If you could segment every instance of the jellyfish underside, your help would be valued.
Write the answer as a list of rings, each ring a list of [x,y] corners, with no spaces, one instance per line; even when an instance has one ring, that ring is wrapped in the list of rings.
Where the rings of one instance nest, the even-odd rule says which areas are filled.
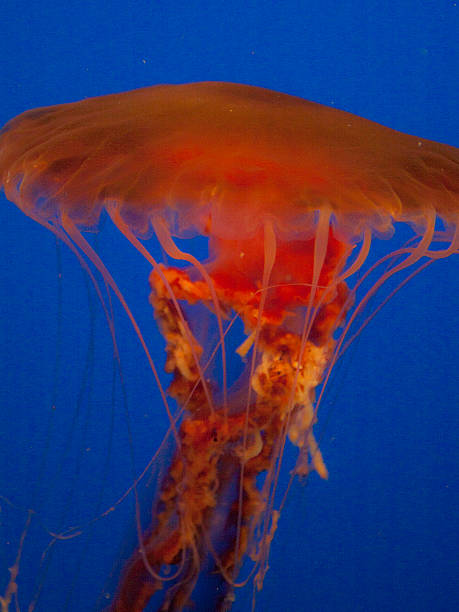
[[[325,388],[330,373],[350,337],[351,326],[383,284],[394,275],[459,251],[459,156],[457,149],[398,133],[346,113],[273,92],[245,86],[205,83],[154,88],[30,112],[6,125],[0,140],[0,172],[5,195],[35,220],[49,228],[93,264],[123,304],[156,374],[146,342],[113,278],[80,230],[95,225],[103,207],[120,231],[152,266],[150,304],[166,345],[166,371],[173,376],[167,393],[179,406],[179,415],[170,419],[176,450],[152,510],[151,527],[139,535],[139,545],[126,565],[111,608],[115,612],[141,612],[159,590],[164,593],[159,610],[179,611],[192,604],[194,589],[202,569],[210,564],[222,580],[215,609],[230,609],[235,588],[250,581],[260,590],[268,567],[269,548],[278,524],[277,487],[285,440],[299,448],[295,474],[305,476],[313,469],[324,479],[328,472],[312,430],[317,418],[317,387]],[[413,239],[364,270],[375,234],[389,238],[396,222],[409,222],[415,230]],[[209,238],[210,258],[204,263],[175,244],[174,235],[185,237],[198,233]],[[140,239],[154,235],[169,258],[189,266],[158,265]],[[212,319],[218,332],[216,342],[206,347],[197,339],[203,318]],[[244,336],[234,355],[229,354],[226,340],[236,319],[243,323]],[[226,382],[226,364],[228,359],[244,362],[243,375],[233,387]],[[217,354],[221,361],[220,385],[210,375]],[[253,564],[245,579],[238,576],[246,558]],[[377,277],[362,291],[370,272]]]
[[[327,211],[319,215],[315,237],[308,240],[284,242],[277,240],[269,223],[251,240],[215,240],[212,262],[199,270],[160,266],[150,274],[150,301],[166,344],[166,370],[175,376],[167,392],[183,407],[186,414],[177,433],[179,448],[161,489],[154,521],[126,568],[114,611],[143,610],[154,593],[168,584],[168,579],[160,576],[161,568],[171,565],[180,568],[180,579],[167,592],[161,610],[181,610],[192,603],[192,593],[206,557],[210,554],[225,586],[215,609],[230,609],[234,586],[242,586],[247,579],[238,581],[238,571],[247,555],[254,563],[250,574],[255,588],[261,589],[267,568],[270,544],[276,530],[279,513],[274,505],[280,457],[287,437],[298,449],[298,458],[294,473],[306,477],[314,469],[321,478],[327,478],[327,469],[313,433],[316,416],[316,389],[324,380],[337,358],[348,330],[336,337],[355,301],[355,293],[345,282],[362,268],[370,247],[370,233],[366,236],[352,262],[348,263],[355,246],[335,238]],[[236,352],[247,361],[248,380],[245,394],[241,395],[238,388],[233,399],[231,389],[219,405],[212,398],[212,381],[206,378],[205,368],[209,362],[201,361],[203,350],[193,335],[193,330],[177,303],[191,305],[204,304],[212,315],[222,318],[224,331],[220,341],[220,346],[235,315],[242,321],[246,338]],[[392,254],[396,261],[381,277],[379,283],[427,255],[435,232],[431,225],[416,245]],[[216,515],[224,524],[224,532],[234,534],[218,552],[212,540]],[[179,258],[164,230],[158,227],[156,232],[168,254]],[[354,317],[377,288],[372,287],[352,312]],[[448,255],[453,246],[430,253],[433,258]],[[254,244],[263,244],[263,250],[253,248]],[[263,485],[258,484],[260,475],[264,476]]]

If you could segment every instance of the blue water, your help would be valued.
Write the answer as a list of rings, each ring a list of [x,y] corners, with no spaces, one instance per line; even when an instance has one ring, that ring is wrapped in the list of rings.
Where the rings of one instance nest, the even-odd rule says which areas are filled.
[[[311,476],[306,487],[298,483],[292,488],[273,544],[269,571],[255,609],[262,611],[314,610],[323,612],[448,611],[459,609],[458,534],[459,264],[458,256],[436,263],[406,286],[368,327],[340,364],[321,410],[322,449],[330,474],[328,483]],[[250,2],[65,2],[4,0],[1,11],[0,124],[26,109],[154,84],[207,80],[225,80],[264,86],[342,108],[406,132],[458,146],[459,4],[451,0],[383,2],[318,1]],[[13,563],[29,507],[35,510],[23,549],[18,580],[21,610],[26,610],[37,584],[43,587],[35,609],[46,612],[102,609],[98,594],[113,591],[112,565],[136,543],[131,523],[132,495],[116,506],[115,511],[88,527],[91,519],[114,505],[146,462],[168,425],[143,356],[120,308],[114,306],[127,395],[126,405],[118,381],[112,394],[113,365],[110,338],[98,300],[74,256],[1,196],[0,215],[0,508],[0,595]],[[92,238],[127,296],[162,365],[161,345],[148,306],[148,266],[109,226]],[[55,543],[40,568],[40,557],[52,536],[63,525],[86,525],[83,536]],[[233,609],[239,612],[251,610],[251,591],[242,591]],[[128,443],[126,415],[128,410],[134,444]]]

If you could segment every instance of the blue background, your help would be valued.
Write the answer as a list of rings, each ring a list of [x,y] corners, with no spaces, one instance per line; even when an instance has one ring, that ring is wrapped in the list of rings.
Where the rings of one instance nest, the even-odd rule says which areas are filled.
[[[257,599],[257,610],[378,611],[447,611],[459,609],[458,558],[458,432],[459,257],[437,262],[403,289],[368,327],[340,364],[321,411],[322,449],[331,475],[327,483],[311,476],[306,486],[297,483],[290,493],[274,542],[264,589]],[[459,5],[451,0],[382,2],[329,1],[135,2],[66,2],[3,0],[0,46],[0,124],[26,109],[154,84],[207,80],[225,80],[264,86],[342,108],[404,131],[458,146]],[[101,590],[113,591],[114,582],[105,582],[124,542],[136,543],[129,526],[133,496],[74,540],[54,545],[50,565],[36,569],[50,533],[61,525],[81,524],[113,505],[145,463],[166,428],[166,419],[139,348],[120,310],[115,306],[134,442],[131,461],[124,406],[118,385],[112,401],[112,350],[103,316],[74,256],[57,248],[53,236],[29,220],[2,196],[0,204],[0,376],[0,508],[0,581],[4,581],[15,554],[28,507],[37,510],[25,541],[18,582],[23,610],[41,584],[43,588],[36,610],[94,610]],[[101,234],[98,245],[154,347],[158,340],[148,306],[147,264],[108,227]],[[250,610],[251,595],[248,589],[239,594],[234,610]]]

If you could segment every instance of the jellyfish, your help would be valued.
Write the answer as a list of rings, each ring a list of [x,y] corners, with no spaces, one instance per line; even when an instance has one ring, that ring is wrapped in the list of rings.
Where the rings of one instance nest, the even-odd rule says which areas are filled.
[[[158,483],[157,499],[151,501],[147,529],[138,521],[138,542],[125,564],[108,609],[114,612],[138,612],[147,609],[178,611],[192,605],[196,586],[206,572],[218,577],[209,609],[230,610],[238,587],[251,582],[255,593],[262,588],[282,506],[279,477],[287,444],[298,449],[292,477],[306,477],[313,471],[326,480],[327,466],[314,432],[322,397],[336,363],[379,308],[409,279],[432,262],[459,252],[459,149],[402,133],[343,111],[258,87],[216,82],[177,85],[163,85],[28,111],[7,123],[0,135],[0,183],[8,199],[35,221],[51,231],[74,252],[94,284],[105,310],[110,310],[104,287],[119,300],[134,330],[159,389],[174,446],[169,467]],[[111,271],[85,234],[97,229],[101,216],[108,216],[123,238],[149,263],[150,308],[164,340],[165,366],[171,383],[164,389],[153,351]],[[198,235],[207,239],[209,255],[203,260],[185,245]],[[17,571],[13,571],[2,604],[6,610],[17,587]],[[397,285],[371,311],[368,306],[393,278]],[[400,227],[410,227],[411,235],[402,245],[392,246]],[[166,261],[157,261],[149,247],[152,239],[160,245]],[[385,254],[372,261],[373,244],[385,241]]]

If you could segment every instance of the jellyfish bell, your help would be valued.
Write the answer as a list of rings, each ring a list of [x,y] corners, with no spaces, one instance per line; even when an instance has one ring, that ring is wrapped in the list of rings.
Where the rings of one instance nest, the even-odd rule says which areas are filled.
[[[139,529],[139,543],[125,567],[111,608],[119,612],[143,610],[154,595],[162,592],[161,610],[180,610],[192,602],[194,586],[210,559],[222,582],[216,609],[229,609],[235,588],[250,580],[260,589],[268,567],[269,548],[279,520],[278,481],[286,439],[299,449],[295,473],[306,476],[312,469],[325,479],[328,472],[313,430],[322,394],[334,365],[354,336],[355,322],[384,283],[406,271],[405,279],[430,262],[459,252],[459,149],[402,133],[348,113],[262,88],[226,83],[194,83],[183,85],[165,85],[29,111],[8,122],[0,134],[0,183],[7,197],[26,214],[58,235],[88,267],[90,263],[120,300],[136,332],[162,394],[176,448],[168,473],[161,482],[149,529]],[[148,342],[109,270],[84,235],[86,230],[96,228],[102,211],[150,264],[150,303],[165,343],[166,371],[173,377],[166,394]],[[392,249],[369,266],[374,239],[389,238],[402,223],[413,227],[413,237],[405,244]],[[210,257],[203,262],[176,238],[208,237]],[[173,265],[158,264],[148,247],[150,236],[157,240]],[[228,363],[240,361],[243,372],[237,384],[228,380]],[[230,339],[238,320],[244,332],[236,349]],[[214,325],[216,340],[205,340],[200,327]],[[239,576],[246,558],[253,564],[245,577]],[[172,398],[180,408],[174,414]]]
[[[397,132],[353,115],[287,95],[249,86],[220,83],[199,83],[187,85],[157,86],[75,103],[29,111],[10,121],[2,131],[1,172],[5,194],[30,213],[46,200],[46,217],[66,213],[76,224],[95,225],[106,200],[115,203],[121,215],[137,233],[147,232],[151,217],[167,214],[175,216],[179,230],[191,226],[203,232],[211,214],[213,235],[251,234],[265,217],[270,214],[284,233],[313,231],[303,220],[306,213],[329,206],[338,217],[337,225],[347,229],[355,239],[366,226],[384,232],[394,220],[413,220],[430,206],[445,219],[454,218],[457,193],[457,155],[454,148]],[[20,195],[15,194],[20,180]]]

